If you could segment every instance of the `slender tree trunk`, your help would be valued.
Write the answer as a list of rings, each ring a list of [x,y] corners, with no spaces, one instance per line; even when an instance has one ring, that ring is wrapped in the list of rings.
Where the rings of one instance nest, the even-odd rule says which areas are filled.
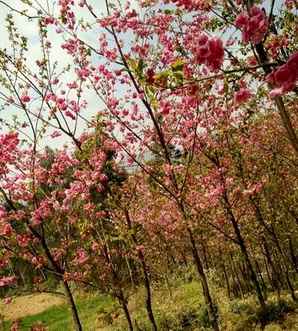
[[[297,255],[295,253],[292,240],[290,236],[288,237],[289,243],[289,250],[293,266],[296,272],[297,274],[298,272],[298,262]]]
[[[289,273],[288,270],[287,258],[284,253],[276,234],[274,226],[272,225],[271,227],[273,236],[274,238],[274,242],[280,255],[281,259],[281,263],[280,265],[281,269],[284,269],[283,272],[285,274],[286,280],[291,296],[294,301],[297,301],[297,298],[295,294],[295,290],[290,279]]]
[[[171,298],[173,297],[173,293],[171,287],[171,286],[168,275],[167,274],[166,272],[164,277],[165,279],[165,283],[168,290],[169,294]]]
[[[226,269],[224,262],[221,263],[221,264],[225,280],[226,284],[227,291],[229,299],[231,298],[231,291],[230,286],[229,279]]]
[[[66,297],[71,308],[72,315],[75,329],[77,331],[82,331],[83,329],[80,321],[78,312],[72,293],[70,289],[67,281],[63,281],[63,285],[66,296]]]
[[[182,252],[181,254],[183,262],[186,268],[188,267],[188,262],[185,254]]]
[[[239,290],[240,294],[243,299],[244,296],[244,290],[242,286],[241,279],[240,281],[239,275],[236,270],[232,254],[230,254],[231,268],[234,282],[237,286]]]
[[[133,323],[129,312],[127,300],[125,298],[122,290],[120,290],[120,292],[118,296],[117,295],[120,304],[122,307],[123,311],[124,311],[127,322],[128,323],[129,331],[134,331]]]
[[[264,259],[264,263],[265,269],[267,276],[269,286],[271,286],[271,290],[273,290],[273,292],[276,288],[277,289],[276,283],[271,274],[269,270],[269,267],[267,261],[265,256]]]
[[[298,156],[298,139],[294,128],[291,122],[290,116],[289,115],[285,107],[282,97],[278,96],[280,97],[275,97],[275,102],[277,106],[283,125],[285,128],[290,142],[292,146],[296,153],[296,156]]]
[[[240,271],[241,277],[242,275],[243,283],[245,288],[245,292],[248,293],[252,291],[254,289],[251,283],[251,277],[248,270],[247,269],[247,264],[246,266],[245,262],[241,264],[241,262],[238,263],[238,268]]]
[[[215,306],[212,301],[212,300],[208,284],[207,278],[204,271],[202,263],[199,256],[193,234],[190,228],[188,227],[187,229],[189,236],[190,241],[194,260],[200,279],[202,285],[204,297],[208,312],[208,314],[213,330],[218,331],[220,330],[218,322],[218,318]]]
[[[267,297],[267,287],[264,279],[262,274],[262,270],[261,269],[258,261],[256,260],[255,259],[255,263],[257,270],[258,274],[262,284],[263,290],[265,297]]]
[[[138,258],[140,258],[143,271],[144,279],[144,283],[146,291],[146,307],[148,315],[148,317],[151,323],[152,327],[153,330],[156,331],[158,330],[157,326],[153,312],[152,305],[152,299],[151,290],[150,281],[146,264],[144,258],[143,254]]]
[[[127,320],[129,329],[130,331],[134,331],[133,326],[133,325],[130,314],[128,308],[127,299],[126,299],[122,288],[118,285],[119,286],[116,285],[115,288],[116,288],[113,294],[118,300],[123,310]],[[115,269],[114,264],[110,256],[108,245],[104,234],[104,230],[102,228],[103,239],[102,237],[104,255],[106,260],[109,264],[111,268],[111,272],[115,283],[116,284],[120,284],[121,282],[118,275],[117,271]],[[126,259],[127,265],[129,269],[129,271],[131,271],[130,266],[128,259]]]
[[[130,262],[126,256],[125,259],[127,267],[128,270],[131,283],[133,289],[135,289],[136,285],[134,280],[133,271],[131,267]]]
[[[274,244],[277,249],[281,259],[280,267],[282,271],[283,274],[285,275],[287,286],[290,292],[292,298],[295,302],[297,299],[295,293],[295,291],[291,281],[290,278],[288,270],[288,258],[283,251],[280,241],[276,233],[273,223],[270,226],[266,224],[261,213],[260,209],[258,205],[255,201],[251,201],[255,207],[256,214],[256,218],[259,222],[269,234],[274,243]],[[268,255],[270,255],[269,252]],[[267,249],[268,251],[268,246]]]
[[[228,216],[232,224],[239,246],[248,268],[252,281],[254,285],[257,296],[261,307],[264,309],[266,308],[266,304],[257,276],[250,259],[249,256],[248,251],[241,233],[239,227],[238,222],[237,222],[228,199],[226,192],[225,191],[224,198],[224,205]]]
[[[29,224],[27,223],[28,227],[34,236],[39,239],[43,248],[45,254],[49,262],[50,262],[54,269],[57,274],[60,275],[59,280],[59,281],[63,281],[62,282],[68,302],[71,308],[73,320],[75,326],[75,330],[78,331],[83,331],[77,308],[71,291],[67,282],[63,280],[63,276],[64,272],[62,268],[56,263],[51,253],[46,241],[45,237],[43,236],[37,231]]]
[[[297,157],[298,155],[298,138],[296,134],[295,130],[293,126],[289,115],[285,107],[283,100],[281,96],[278,96],[274,98],[274,100],[276,105],[284,127],[287,133],[288,138],[296,154]],[[258,60],[261,66],[262,65],[263,65],[263,69],[266,74],[268,74],[271,72],[271,68],[267,65],[269,61],[268,62],[268,57],[264,47],[263,43],[260,43],[256,45],[256,51],[258,55]]]
[[[208,246],[203,243],[203,240],[199,240],[201,241],[202,250],[204,262],[204,264],[207,271],[209,268],[208,256],[207,251],[207,247],[205,246]]]
[[[152,298],[150,282],[147,265],[146,266],[145,258],[143,253],[140,249],[138,252],[138,257],[141,264],[143,273],[145,290],[146,290],[146,308],[148,316],[149,319],[153,330],[156,331],[158,330],[156,322],[154,317],[152,305]],[[128,229],[131,230],[132,228],[132,224],[128,210],[125,210],[125,215],[127,223]],[[138,243],[136,236],[133,234],[130,236],[137,247]]]

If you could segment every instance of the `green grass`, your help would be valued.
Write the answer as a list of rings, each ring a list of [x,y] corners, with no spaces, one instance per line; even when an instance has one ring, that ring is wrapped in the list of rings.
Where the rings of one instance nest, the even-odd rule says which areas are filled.
[[[49,331],[73,331],[72,319],[71,312],[67,305],[64,304],[59,306],[54,306],[47,310],[43,312],[36,315],[24,317],[21,321],[21,331],[25,331],[30,330],[31,326],[40,322],[44,324],[49,327]],[[113,309],[113,302],[111,298],[106,296],[85,296],[76,300],[80,316],[83,323],[84,330],[90,330],[94,331],[94,327],[98,322],[97,317],[102,311],[111,310]],[[11,322],[6,322],[4,329],[6,331],[10,330]]]
[[[191,331],[210,330],[208,320],[200,286],[198,282],[194,281],[185,284],[179,281],[173,281],[171,293],[164,287],[155,288],[153,292],[153,306],[155,315],[160,331]],[[125,318],[120,308],[111,297],[96,295],[83,295],[76,300],[83,325],[84,331],[127,331],[127,326]],[[237,299],[229,301],[223,289],[212,288],[212,292],[219,309],[220,321],[222,330],[233,331],[240,331],[261,330],[259,320],[260,312],[254,297],[250,296],[243,300]],[[278,302],[275,296],[268,297],[268,313],[266,317],[269,321],[264,331],[298,331],[298,306],[291,301],[290,297],[284,294],[282,302]],[[52,307],[42,313],[24,318],[21,325],[21,331],[30,330],[30,327],[38,322],[42,322],[47,325],[50,331],[73,331],[71,313],[66,304]],[[133,321],[137,320],[139,328],[143,331],[151,330],[144,305],[144,289],[140,288],[129,298],[129,307]],[[9,331],[9,323],[7,323],[4,331]]]

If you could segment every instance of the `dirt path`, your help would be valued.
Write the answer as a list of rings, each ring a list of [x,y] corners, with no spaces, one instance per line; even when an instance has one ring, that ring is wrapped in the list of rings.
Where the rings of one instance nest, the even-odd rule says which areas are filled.
[[[65,301],[63,297],[61,297],[45,293],[35,294],[17,297],[13,298],[12,303],[8,304],[3,304],[0,300],[0,314],[4,316],[5,320],[13,320],[24,317],[30,315],[34,315],[40,313],[54,305],[59,305],[64,303]]]

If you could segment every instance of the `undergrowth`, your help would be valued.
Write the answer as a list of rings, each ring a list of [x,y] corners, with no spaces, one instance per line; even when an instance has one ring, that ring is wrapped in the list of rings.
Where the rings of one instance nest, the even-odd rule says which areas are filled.
[[[222,330],[235,331],[263,330],[268,331],[289,330],[293,331],[298,330],[298,307],[285,294],[279,301],[274,295],[268,298],[266,310],[260,309],[252,295],[244,299],[229,300],[224,290],[217,288],[212,288],[220,318],[220,323]],[[189,331],[210,330],[210,324],[206,307],[204,304],[199,283],[195,280],[185,283],[175,280],[171,284],[171,292],[167,287],[159,286],[154,288],[153,299],[153,306],[156,319],[160,331]],[[126,320],[119,306],[111,297],[92,294],[85,294],[78,297],[77,302],[81,320],[86,331],[123,331],[127,330]],[[28,331],[32,325],[46,325],[48,331],[73,331],[71,314],[66,304],[53,307],[39,314],[27,317],[20,321],[21,331]],[[139,288],[130,296],[129,307],[136,330],[147,331],[151,330],[144,305],[144,288]],[[2,329],[6,331],[10,330],[11,322],[5,322]]]

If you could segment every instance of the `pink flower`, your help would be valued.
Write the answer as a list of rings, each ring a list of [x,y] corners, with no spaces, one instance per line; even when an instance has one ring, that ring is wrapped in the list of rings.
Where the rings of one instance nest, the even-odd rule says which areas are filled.
[[[83,249],[78,249],[76,253],[75,263],[81,265],[86,263],[89,258],[85,250]]]
[[[14,276],[6,276],[8,277],[4,277],[0,278],[0,287],[8,286],[13,285],[16,281],[16,277]]]
[[[247,14],[243,13],[242,13],[238,15],[235,21],[235,25],[239,28],[244,28],[249,22],[249,18]]]
[[[286,64],[281,66],[275,71],[274,76],[274,81],[276,85],[281,85],[285,83],[285,82],[292,81],[294,78],[294,73],[292,72],[290,67]]]
[[[56,130],[50,135],[52,139],[53,138],[56,138],[60,136],[61,136],[61,132],[60,132]]]
[[[66,111],[65,114],[66,116],[71,118],[71,119],[75,120],[75,115],[70,111]]]
[[[22,103],[26,103],[30,102],[31,99],[30,96],[26,95],[22,95],[21,98],[20,97]]]
[[[8,223],[4,223],[2,226],[0,222],[0,235],[8,237],[12,235],[13,230],[10,224]]]
[[[271,97],[275,97],[286,93],[292,90],[295,86],[298,79],[298,52],[296,52],[290,56],[287,62],[269,74],[266,78],[268,82],[276,87],[276,88],[271,91],[270,94]]]
[[[284,92],[282,88],[276,88],[272,90],[271,90],[269,94],[269,96],[272,98],[276,98],[274,97],[280,96],[284,94]]]
[[[139,254],[140,253],[144,254],[145,249],[144,245],[140,245],[136,246],[136,250]]]
[[[17,235],[17,239],[16,237],[19,246],[22,247],[26,247],[28,246],[30,241],[30,237],[27,235]]]
[[[268,21],[266,16],[263,10],[256,6],[254,6],[250,9],[249,13],[245,12],[241,13],[236,17],[235,24],[242,32],[242,39],[244,43],[253,42],[251,43],[257,44],[261,42],[265,35],[267,31],[268,27]]]
[[[98,243],[94,242],[93,242],[91,247],[92,249],[92,251],[96,252],[100,249],[100,245]]]
[[[3,303],[6,304],[10,304],[12,301],[12,297],[7,297],[3,299]]]
[[[240,104],[247,102],[251,97],[251,92],[246,88],[242,88],[234,94],[234,100],[235,104],[239,105]]]
[[[45,17],[43,21],[45,25],[55,24],[53,23],[55,23],[55,19],[53,17],[49,16],[47,17]]]
[[[298,51],[294,53],[289,57],[289,58],[287,62],[287,63],[291,70],[296,76],[297,78],[298,72]]]
[[[191,47],[195,57],[195,61],[200,64],[204,64],[212,71],[217,71],[222,65],[224,57],[224,49],[223,44],[221,39],[215,37],[210,39],[206,34],[201,34]]]

